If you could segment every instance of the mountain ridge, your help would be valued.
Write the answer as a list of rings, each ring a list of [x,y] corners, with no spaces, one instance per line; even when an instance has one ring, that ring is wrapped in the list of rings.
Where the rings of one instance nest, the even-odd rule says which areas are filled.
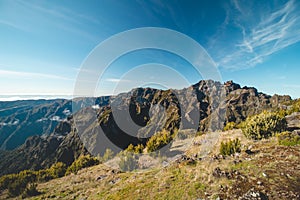
[[[70,165],[81,154],[91,153],[94,155],[103,155],[104,151],[109,148],[116,152],[126,148],[130,144],[144,144],[151,136],[157,132],[157,128],[165,129],[173,133],[175,129],[184,129],[193,128],[201,132],[206,132],[212,130],[221,130],[227,122],[240,122],[250,115],[256,114],[266,109],[276,109],[284,104],[283,103],[291,100],[291,97],[275,95],[272,96],[260,93],[254,87],[245,87],[241,88],[239,84],[229,81],[222,83],[210,80],[201,80],[201,81],[187,88],[180,90],[162,90],[150,88],[136,88],[127,93],[122,93],[113,97],[81,98],[73,100],[79,109],[78,112],[58,122],[51,133],[45,134],[35,134],[41,136],[35,136],[27,138],[24,144],[11,151],[2,151],[2,158],[0,164],[1,174],[13,173],[26,169],[39,169],[48,167],[55,162],[60,161]],[[67,105],[71,109],[70,101],[66,100],[62,100],[62,105],[54,101],[51,105],[56,105],[57,110],[64,111]],[[123,131],[122,127],[125,123],[125,128],[133,128],[128,125],[132,121],[140,126],[129,130],[133,135],[129,136],[127,131]],[[130,118],[122,118],[128,111],[130,114]],[[100,107],[96,109],[90,107],[96,103]],[[160,112],[163,108],[166,112]],[[117,118],[119,114],[121,120]],[[74,125],[74,120],[76,123],[76,128]],[[31,161],[25,162],[26,159]],[[113,112],[113,108],[117,109]]]

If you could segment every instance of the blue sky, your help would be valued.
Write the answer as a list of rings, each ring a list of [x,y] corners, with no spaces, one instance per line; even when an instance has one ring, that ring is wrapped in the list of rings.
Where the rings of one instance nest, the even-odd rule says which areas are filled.
[[[300,2],[295,0],[281,1],[187,1],[133,1],[116,1],[112,0],[102,1],[73,1],[69,0],[39,1],[20,1],[0,0],[0,94],[5,95],[13,94],[54,95],[72,95],[74,88],[74,84],[83,61],[98,44],[115,34],[131,29],[145,27],[159,27],[171,29],[187,35],[197,41],[207,52],[217,65],[223,81],[232,80],[242,85],[253,86],[268,94],[288,94],[295,98],[300,98],[300,84],[298,78],[300,71]],[[198,82],[200,77],[195,75],[191,65],[184,60],[173,54],[152,49],[146,49],[127,54],[114,62],[105,75],[103,80],[99,82],[97,95],[104,95],[111,94],[122,76],[127,78],[122,81],[120,91],[130,90],[133,86],[141,86],[138,82],[134,82],[134,77],[145,78],[151,71],[136,70],[134,75],[125,75],[137,66],[150,63],[161,63],[161,68],[156,64],[154,76],[161,74],[161,79],[168,79],[170,87],[178,88],[187,86],[169,73],[163,66],[169,66],[188,79],[190,83]],[[149,81],[150,86],[156,84]]]

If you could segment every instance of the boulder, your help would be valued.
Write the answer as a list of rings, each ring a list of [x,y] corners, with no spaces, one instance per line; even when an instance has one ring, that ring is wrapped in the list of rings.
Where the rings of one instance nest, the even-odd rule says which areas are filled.
[[[288,130],[292,131],[295,130],[300,129],[300,112],[295,112],[290,115],[286,116],[287,126],[288,126]]]

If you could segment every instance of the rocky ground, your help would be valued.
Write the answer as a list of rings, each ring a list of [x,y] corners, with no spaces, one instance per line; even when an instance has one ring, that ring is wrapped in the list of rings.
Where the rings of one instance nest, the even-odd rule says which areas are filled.
[[[156,164],[150,169],[139,169],[132,172],[122,172],[116,168],[112,168],[107,165],[103,164],[81,170],[76,175],[72,174],[68,176],[38,185],[38,189],[42,194],[31,199],[241,199],[245,200],[250,199],[300,199],[300,165],[299,161],[300,155],[300,146],[291,147],[279,146],[275,137],[267,140],[256,141],[246,140],[240,130],[216,133],[217,137],[213,137],[216,142],[210,149],[203,150],[203,143],[208,137],[204,135],[194,138],[192,144],[185,149],[185,154],[176,158],[174,162],[169,163],[167,158],[161,157]],[[219,142],[231,138],[240,138],[243,147],[242,152],[233,156],[229,156],[225,157],[218,154]],[[173,145],[178,150],[184,141],[175,141]],[[9,197],[4,191],[0,197],[1,199]],[[190,142],[191,138],[186,140]]]

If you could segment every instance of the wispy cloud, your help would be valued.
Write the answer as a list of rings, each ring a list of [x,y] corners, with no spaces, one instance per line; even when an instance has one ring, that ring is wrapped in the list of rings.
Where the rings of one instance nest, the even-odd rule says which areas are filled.
[[[54,27],[58,29],[82,36],[93,41],[98,41],[99,37],[93,34],[86,31],[86,26],[92,26],[100,24],[99,20],[91,16],[84,14],[79,13],[62,6],[57,6],[48,2],[17,1],[8,1],[7,6],[11,7],[11,9],[0,14],[1,19],[0,24],[8,26],[24,31],[28,31],[33,32],[37,30],[41,30],[45,25]],[[18,12],[18,15],[15,13]]]
[[[284,84],[283,87],[286,88],[299,89],[300,87],[299,83],[298,85],[296,84]]]
[[[31,78],[50,79],[54,79],[65,80],[72,81],[73,79],[61,76],[48,74],[39,73],[29,72],[12,71],[8,70],[0,70],[0,77],[5,77],[5,78],[9,77],[10,78]]]
[[[6,20],[0,19],[0,25],[2,25],[9,26],[9,27],[23,31],[27,31],[24,27],[20,26],[17,24]]]
[[[235,27],[239,29],[242,37],[235,41],[235,44],[232,51],[223,51],[222,53],[226,55],[219,59],[218,64],[223,67],[229,69],[238,69],[252,67],[260,63],[264,62],[265,59],[272,54],[300,41],[300,19],[298,2],[291,0],[285,4],[274,8],[276,9],[270,9],[266,8],[260,9],[247,5],[247,10],[243,7],[247,2],[240,3],[239,1],[233,0],[232,2],[233,10],[231,7],[230,14],[231,20]]]
[[[116,83],[123,82],[131,82],[131,80],[123,79],[111,78],[107,78],[109,79],[105,79],[105,81],[110,82]]]

